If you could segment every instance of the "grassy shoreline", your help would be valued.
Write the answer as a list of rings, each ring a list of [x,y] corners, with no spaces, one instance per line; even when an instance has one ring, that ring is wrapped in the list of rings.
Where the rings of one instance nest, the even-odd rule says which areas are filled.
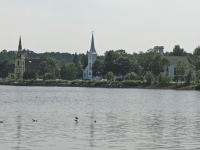
[[[51,80],[42,81],[30,80],[26,80],[28,81],[14,82],[0,82],[0,85],[22,86],[50,86],[69,87],[82,87],[101,88],[129,88],[148,89],[166,89],[185,90],[200,90],[200,84],[192,84],[188,85],[180,83],[171,83],[166,85],[162,85],[158,83],[146,84],[146,82],[144,81],[134,81],[130,80],[120,81],[83,81],[76,81],[78,80],[71,81],[67,81],[63,80],[59,81]]]

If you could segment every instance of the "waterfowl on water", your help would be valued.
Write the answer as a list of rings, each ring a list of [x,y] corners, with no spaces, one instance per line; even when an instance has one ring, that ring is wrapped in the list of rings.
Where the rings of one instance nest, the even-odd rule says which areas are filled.
[[[3,120],[1,121],[0,122],[0,123],[4,123],[4,120]]]
[[[76,117],[74,118],[77,120],[80,118]]]
[[[78,120],[75,120],[75,122],[78,122]]]
[[[32,120],[33,122],[37,122],[37,120],[33,119]]]
[[[96,123],[96,120],[93,122]]]

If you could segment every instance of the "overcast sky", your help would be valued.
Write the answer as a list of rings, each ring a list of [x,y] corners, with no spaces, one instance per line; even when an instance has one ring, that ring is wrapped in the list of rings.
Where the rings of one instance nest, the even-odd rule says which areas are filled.
[[[200,44],[200,0],[0,0],[0,51],[4,49],[9,50],[17,50],[20,34],[22,37],[22,47],[26,49],[32,50],[38,53],[47,52],[53,52],[86,53],[86,51],[90,49],[92,31],[94,31],[95,48],[98,54],[102,55],[107,50],[125,49],[129,53],[145,51],[156,46],[163,46],[165,47],[164,51],[172,51],[175,45],[180,45],[186,51],[192,53],[196,47]]]

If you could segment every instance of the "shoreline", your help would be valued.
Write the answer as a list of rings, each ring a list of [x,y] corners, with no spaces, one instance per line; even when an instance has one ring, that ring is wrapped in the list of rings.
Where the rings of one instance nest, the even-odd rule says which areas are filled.
[[[121,82],[117,83],[118,84],[114,83],[114,85],[112,82],[110,83],[97,84],[96,82],[91,82],[87,83],[83,82],[75,82],[77,83],[72,82],[62,83],[58,82],[48,83],[44,82],[36,83],[16,82],[0,82],[0,85],[18,86],[39,86],[56,87],[80,87],[97,88],[125,88],[142,89],[157,89],[170,90],[168,89],[175,90],[200,90],[200,85],[193,85],[175,84],[163,85],[157,84],[145,85],[147,84],[137,85],[126,85]]]

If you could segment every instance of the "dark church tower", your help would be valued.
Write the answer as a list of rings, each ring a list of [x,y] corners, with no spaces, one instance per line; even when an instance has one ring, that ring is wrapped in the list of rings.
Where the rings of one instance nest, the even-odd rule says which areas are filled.
[[[18,79],[23,78],[23,74],[25,71],[25,61],[24,56],[22,50],[21,36],[20,36],[18,48],[18,50],[15,62],[15,70],[14,71],[15,75],[15,79]]]

